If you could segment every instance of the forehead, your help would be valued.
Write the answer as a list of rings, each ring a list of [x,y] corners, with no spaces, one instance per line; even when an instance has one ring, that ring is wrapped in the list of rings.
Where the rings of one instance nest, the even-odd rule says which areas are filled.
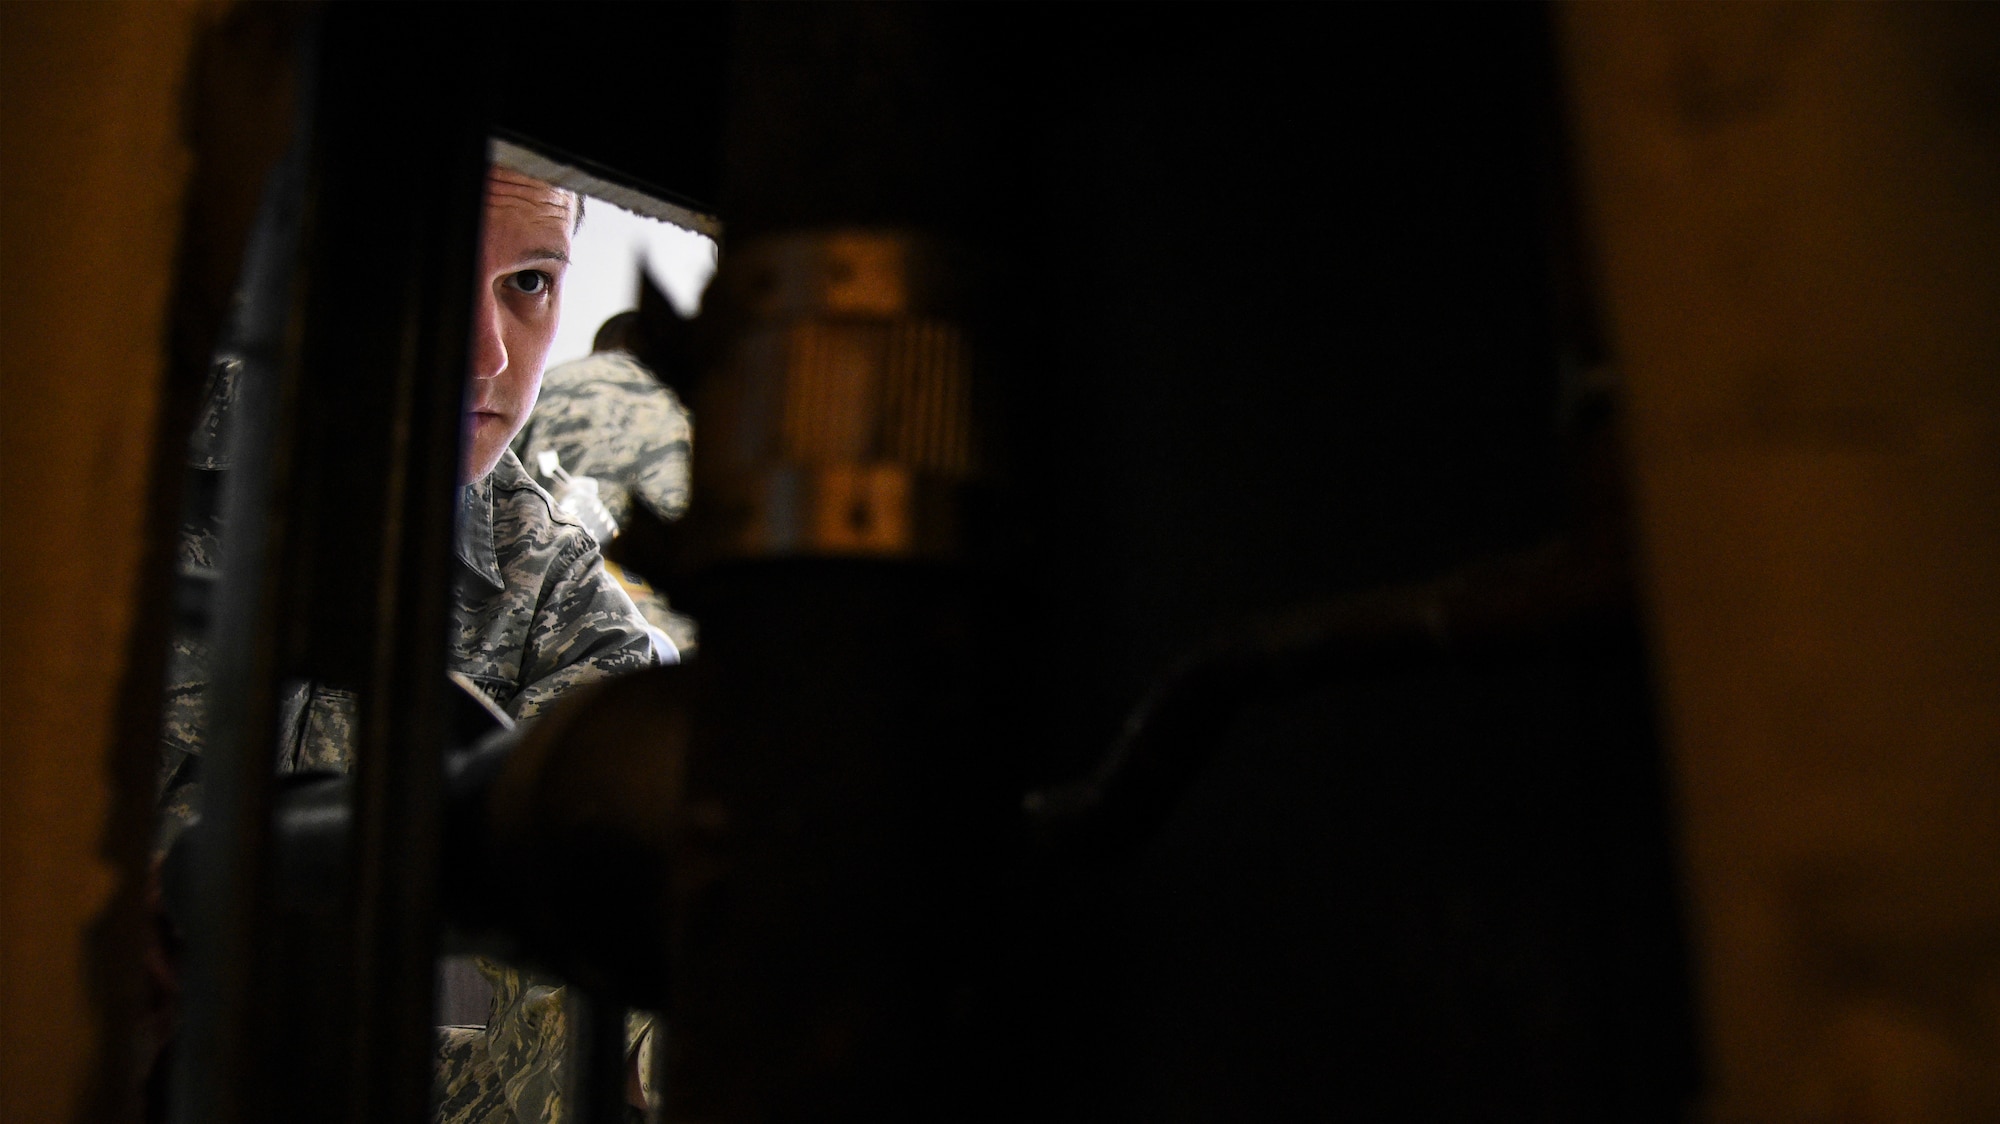
[[[577,197],[570,192],[518,173],[496,167],[489,170],[486,181],[487,227],[492,233],[531,233],[544,236],[560,234],[566,244],[576,215]]]

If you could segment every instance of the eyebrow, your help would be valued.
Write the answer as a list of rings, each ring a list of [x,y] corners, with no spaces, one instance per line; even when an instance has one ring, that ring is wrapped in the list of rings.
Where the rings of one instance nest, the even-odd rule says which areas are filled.
[[[570,263],[568,255],[562,250],[544,247],[529,250],[518,260],[523,261],[552,260],[566,265]]]

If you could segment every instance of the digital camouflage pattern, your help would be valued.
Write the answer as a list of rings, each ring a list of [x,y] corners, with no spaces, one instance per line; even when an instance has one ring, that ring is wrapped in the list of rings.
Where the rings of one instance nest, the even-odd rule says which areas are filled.
[[[698,627],[693,619],[673,611],[664,596],[642,576],[606,559],[605,569],[628,595],[647,623],[659,631],[683,658],[693,656],[698,642]]]
[[[573,475],[594,477],[599,483],[598,496],[621,526],[627,520],[634,497],[664,520],[675,520],[687,510],[692,433],[689,414],[676,395],[631,355],[617,351],[601,351],[547,370],[536,409],[514,446],[524,464],[534,466],[541,451],[557,451],[562,467]]]
[[[485,479],[465,487],[460,506],[450,662],[516,720],[532,719],[572,687],[678,657],[648,634],[629,597],[603,569],[597,543],[532,480],[511,451]],[[438,1119],[446,1124],[556,1124],[569,1118],[562,1091],[566,1028],[560,984],[485,961],[480,966],[495,990],[487,1028],[444,1028],[439,1036]],[[199,767],[205,728],[206,651],[199,637],[179,636],[170,655],[162,745],[161,794],[162,848],[193,815],[199,801]],[[359,701],[354,692],[318,682],[291,683],[282,696],[276,765],[280,772],[353,768]],[[219,528],[211,525],[183,529],[182,563],[192,567],[212,567]],[[639,1015],[628,1021],[628,1048],[636,1049],[651,1020]]]
[[[574,520],[557,510],[547,492],[534,482],[510,450],[486,479],[467,487],[460,518],[459,553],[465,567],[459,575],[450,666],[471,678],[515,720],[532,719],[573,686],[651,665],[655,660],[653,645],[628,597],[603,569],[598,545]],[[659,659],[672,662],[676,653],[660,652]]]
[[[461,573],[451,661],[516,720],[532,719],[571,687],[652,664],[655,647],[630,599],[603,568],[596,543],[535,484],[510,450],[488,478],[469,487],[461,508],[460,550],[467,569]],[[439,1120],[444,1124],[477,1124],[508,1119],[492,1113],[495,1087],[520,1124],[561,1124],[571,1116],[565,1099],[568,1023],[561,985],[483,958],[478,965],[495,992],[484,1037],[455,1058],[441,1055]],[[528,589],[535,574],[544,575],[539,599],[506,596],[511,590]],[[478,1092],[457,1108],[450,1089]],[[642,1034],[648,1022],[629,1022],[628,1032]],[[670,648],[659,653],[661,660],[678,658]],[[511,605],[490,607],[496,594]],[[524,633],[518,626],[532,614],[534,619]],[[477,517],[482,506],[491,511],[490,520]],[[639,1044],[629,1037],[628,1052]]]
[[[244,365],[239,357],[223,354],[212,363],[204,387],[203,406],[189,439],[188,464],[192,471],[188,497],[189,508],[179,529],[176,562],[182,577],[210,583],[221,565],[220,521],[217,513],[223,469],[228,467],[226,423],[237,396]],[[176,834],[195,815],[192,755],[197,752],[204,719],[205,651],[199,639],[178,628],[171,637],[163,705],[163,738],[158,787],[161,816],[156,848],[163,853]]]
[[[596,543],[537,486],[510,452],[489,476],[463,489],[456,549],[463,565],[455,577],[450,666],[475,682],[495,703],[517,720],[532,718],[572,686],[677,658],[673,652],[658,652],[628,596],[604,570]],[[303,681],[290,685],[282,699],[277,768],[351,770],[358,702],[352,691]],[[170,656],[163,730],[163,787],[191,769],[188,761],[201,755],[205,728],[206,652],[200,637],[179,636]],[[185,567],[213,566],[210,545],[220,535],[213,527],[184,529],[181,556]]]
[[[532,474],[542,452],[554,451],[567,474],[596,479],[598,498],[618,525],[626,524],[635,498],[662,519],[672,521],[684,514],[688,505],[692,425],[688,412],[673,391],[659,382],[648,368],[626,352],[607,349],[547,370],[535,412],[512,445]],[[610,568],[649,624],[665,633],[680,652],[693,652],[697,636],[695,621],[671,610],[665,598],[638,574]]]
[[[227,440],[229,417],[237,399],[245,368],[244,361],[240,356],[225,353],[217,356],[211,365],[205,382],[202,409],[190,436],[189,461],[191,467],[204,470],[226,469],[230,464]]]

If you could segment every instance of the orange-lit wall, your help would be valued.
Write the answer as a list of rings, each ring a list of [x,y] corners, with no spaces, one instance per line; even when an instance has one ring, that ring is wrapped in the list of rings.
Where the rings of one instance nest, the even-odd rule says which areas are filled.
[[[197,26],[223,5],[137,0],[119,3],[10,3],[0,6],[0,246],[14,279],[0,305],[0,479],[6,480],[5,609],[0,614],[0,875],[5,910],[0,949],[0,1116],[24,1124],[73,1118],[95,1091],[96,1032],[85,939],[118,881],[106,852],[109,760],[139,573],[174,256],[190,159],[180,133],[180,89]]]
[[[2000,21],[1988,6],[1571,5],[1563,10],[1566,56],[1616,353],[1630,390],[1645,546],[1672,721],[1709,1050],[1711,1117],[1725,1121],[2000,1120],[2000,61]]]

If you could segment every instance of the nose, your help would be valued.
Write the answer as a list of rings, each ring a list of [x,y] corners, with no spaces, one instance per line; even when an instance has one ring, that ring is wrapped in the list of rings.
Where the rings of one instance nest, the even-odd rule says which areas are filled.
[[[470,353],[471,376],[475,379],[493,379],[506,369],[508,357],[501,329],[500,309],[490,286],[484,286],[474,307]]]

